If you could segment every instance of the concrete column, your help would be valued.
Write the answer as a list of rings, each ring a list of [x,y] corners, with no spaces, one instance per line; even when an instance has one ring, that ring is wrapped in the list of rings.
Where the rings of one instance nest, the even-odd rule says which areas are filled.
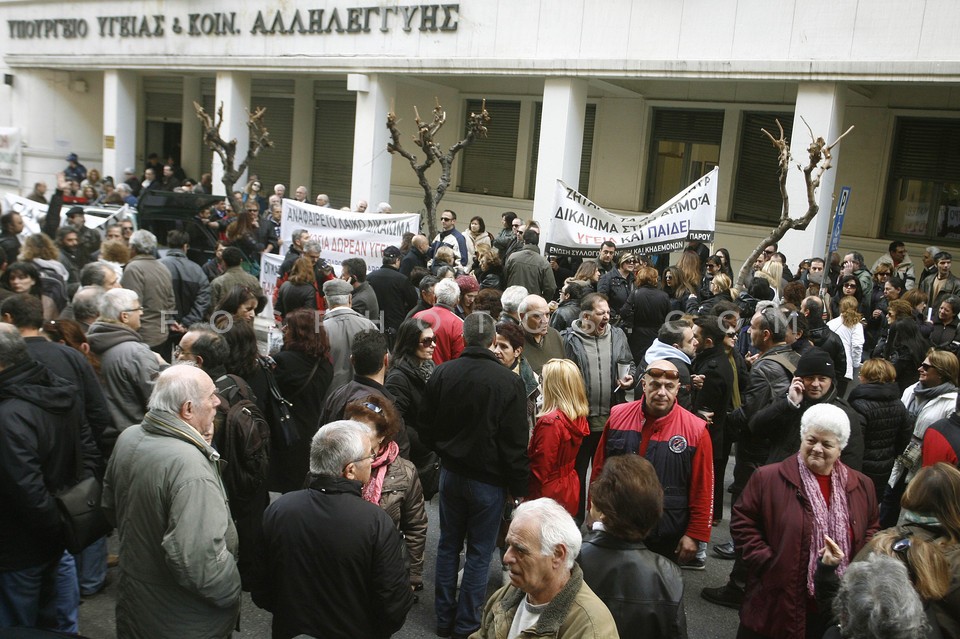
[[[351,195],[351,208],[362,198],[369,203],[369,211],[375,211],[378,202],[389,201],[392,157],[385,149],[390,136],[385,123],[391,100],[396,95],[396,80],[391,76],[380,74],[349,74],[348,79],[348,89],[357,92],[356,115]]]
[[[830,144],[843,132],[843,124],[846,101],[846,88],[842,83],[820,82],[800,83],[795,109],[794,126],[789,138],[794,162],[789,174],[787,184],[791,207],[791,218],[801,217],[808,209],[807,191],[802,172],[795,168],[797,162],[805,166],[809,160],[806,150],[811,141],[809,132],[801,117],[809,124],[815,136],[822,136]],[[820,210],[805,231],[789,230],[779,244],[779,250],[787,256],[789,266],[793,267],[802,259],[814,256],[823,256],[830,230],[832,214],[834,209],[835,181],[843,142],[832,150],[832,168],[823,175],[816,197]]]
[[[545,81],[541,122],[533,216],[542,225],[549,223],[554,203],[556,179],[560,179],[573,188],[579,188],[579,178],[588,82],[582,79],[564,78],[550,78]]]
[[[126,71],[109,70],[104,72],[103,143],[102,175],[114,177],[115,183],[124,181],[124,168],[131,167],[138,171],[136,159],[137,133],[137,76],[132,72]]]
[[[200,77],[184,76],[182,92],[182,114],[181,151],[180,164],[188,176],[196,180],[200,179],[201,153],[213,153],[202,141],[202,126],[194,108],[194,102],[202,104]]]
[[[251,80],[249,74],[236,72],[218,72],[216,76],[216,87],[214,113],[209,115],[213,117],[222,102],[224,109],[224,118],[220,131],[221,138],[227,141],[237,139],[236,165],[240,162],[247,152],[249,144],[249,132],[247,127],[251,95]],[[225,195],[222,182],[223,166],[219,155],[214,154],[212,168],[214,194]],[[243,174],[234,186],[234,190],[241,190],[247,175]]]
[[[314,81],[309,76],[295,79],[295,98],[293,120],[293,130],[297,133],[293,136],[291,154],[291,172],[290,183],[287,187],[287,198],[293,198],[297,187],[301,185],[308,186],[308,202],[313,203],[313,191],[311,187],[316,111],[314,95]]]

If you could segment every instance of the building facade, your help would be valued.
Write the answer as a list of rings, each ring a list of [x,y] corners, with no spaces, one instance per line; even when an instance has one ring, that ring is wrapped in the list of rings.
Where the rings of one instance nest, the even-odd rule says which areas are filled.
[[[458,212],[462,228],[472,215],[482,215],[494,233],[505,209],[548,221],[557,177],[609,210],[626,214],[650,211],[716,165],[720,167],[716,245],[744,257],[780,216],[781,201],[776,180],[776,153],[760,129],[775,132],[778,119],[794,144],[794,160],[804,162],[811,131],[831,141],[853,124],[855,130],[834,150],[833,169],[825,174],[817,198],[822,212],[805,232],[791,231],[780,245],[791,262],[823,252],[835,195],[842,184],[852,188],[841,245],[874,259],[892,238],[906,241],[915,261],[926,244],[960,248],[960,13],[950,0],[877,0],[873,2],[725,0],[710,3],[672,0],[463,0],[458,4],[290,0],[238,1],[29,2],[0,0],[4,84],[0,89],[0,126],[19,128],[22,141],[20,192],[63,169],[66,153],[76,152],[84,164],[116,177],[129,165],[141,170],[149,153],[175,157],[193,178],[211,169],[218,187],[218,160],[203,144],[194,102],[212,112],[223,105],[222,135],[245,146],[247,110],[263,105],[274,145],[252,165],[269,193],[274,182],[330,194],[333,207],[389,200],[394,211],[422,209],[422,194],[406,160],[387,154],[387,112],[395,110],[411,151],[415,106],[425,120],[439,100],[447,115],[440,137],[448,147],[462,137],[467,116],[485,100],[491,119],[488,138],[467,149],[454,164],[453,185],[441,204]],[[787,180],[794,218],[806,210],[806,192],[799,170]]]

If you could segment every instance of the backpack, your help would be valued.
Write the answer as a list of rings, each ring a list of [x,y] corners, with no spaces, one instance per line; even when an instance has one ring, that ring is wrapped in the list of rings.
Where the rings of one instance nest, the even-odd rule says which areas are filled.
[[[232,503],[241,503],[251,498],[264,484],[268,475],[270,444],[270,427],[255,402],[255,397],[245,381],[234,375],[223,375],[215,383],[222,402],[217,410],[223,424],[218,430],[218,449],[222,457],[227,463],[223,470],[222,477],[227,494]]]
[[[61,276],[52,268],[41,266],[35,263],[38,269],[40,277],[40,288],[41,294],[51,299],[54,303],[59,311],[63,311],[70,299],[68,293],[66,285]]]

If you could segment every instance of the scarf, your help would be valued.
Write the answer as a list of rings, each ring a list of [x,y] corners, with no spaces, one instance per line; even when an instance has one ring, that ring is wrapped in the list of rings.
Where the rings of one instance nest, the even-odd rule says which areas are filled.
[[[835,540],[844,553],[836,572],[838,576],[842,576],[851,560],[851,553],[848,526],[849,519],[846,486],[848,475],[847,467],[838,461],[834,466],[831,476],[831,503],[826,504],[814,474],[805,464],[801,452],[797,455],[802,485],[802,490],[811,506],[814,520],[809,549],[807,580],[807,590],[810,597],[814,597],[814,579],[819,557],[819,550],[823,544],[824,535],[828,535]]]
[[[398,444],[394,441],[390,441],[386,447],[382,448],[377,457],[373,460],[372,465],[371,478],[367,485],[363,488],[362,495],[366,501],[379,505],[385,476],[388,468],[395,460],[399,454],[399,449]]]
[[[414,362],[414,368],[419,378],[425,382],[428,382],[433,372],[436,365],[432,359],[424,361],[418,365]]]

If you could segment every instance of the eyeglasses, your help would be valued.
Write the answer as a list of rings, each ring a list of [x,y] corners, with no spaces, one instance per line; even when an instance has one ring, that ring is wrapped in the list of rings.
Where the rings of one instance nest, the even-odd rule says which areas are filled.
[[[427,337],[419,340],[419,344],[425,347],[432,347],[435,343],[435,337]]]
[[[630,258],[632,259],[627,259],[622,262],[624,264],[636,264],[638,260]]]
[[[136,308],[130,309],[124,309],[123,312],[129,313],[138,312],[142,312],[146,310],[145,307],[141,306]]]
[[[674,381],[679,380],[679,371],[652,367],[647,369],[643,373],[643,375],[649,376],[654,379],[666,378],[668,380]]]
[[[449,217],[441,217],[441,221],[445,222],[449,222],[453,221],[453,218]]]
[[[173,347],[173,354],[176,359],[182,356],[190,356],[195,354],[184,349],[178,344]]]
[[[358,464],[365,461],[373,461],[376,457],[376,452],[374,452],[369,455],[358,459],[353,460],[349,462],[345,465],[343,470],[345,471],[347,467],[351,464]]]

